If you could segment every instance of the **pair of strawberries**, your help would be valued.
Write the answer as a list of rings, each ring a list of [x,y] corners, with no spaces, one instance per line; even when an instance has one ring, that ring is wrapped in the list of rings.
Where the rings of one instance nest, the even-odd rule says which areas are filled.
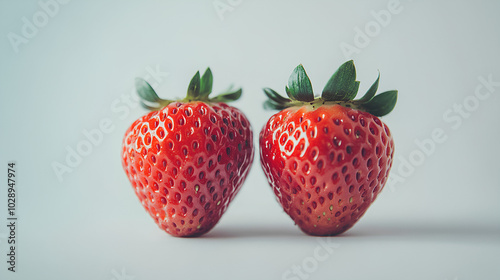
[[[269,88],[263,89],[267,96],[266,107],[282,110],[271,117],[260,133],[259,140],[261,165],[274,192],[283,209],[305,233],[313,235],[335,235],[346,231],[358,221],[383,188],[391,167],[394,150],[394,144],[389,129],[378,117],[388,114],[394,107],[397,99],[397,91],[388,91],[375,96],[378,86],[378,78],[361,99],[354,100],[359,87],[353,62],[349,61],[341,66],[329,80],[320,97],[315,97],[308,77],[302,65],[295,67],[286,87],[287,99]],[[190,82],[186,97],[181,100],[166,100],[160,98],[146,81],[137,78],[136,85],[143,106],[153,111],[134,122],[127,131],[123,140],[122,163],[128,177],[143,206],[161,228],[173,236],[199,236],[211,230],[219,220],[241,187],[250,169],[254,156],[253,135],[250,122],[241,111],[225,103],[239,99],[242,93],[241,89],[210,97],[213,78],[208,68],[201,77],[198,71]]]

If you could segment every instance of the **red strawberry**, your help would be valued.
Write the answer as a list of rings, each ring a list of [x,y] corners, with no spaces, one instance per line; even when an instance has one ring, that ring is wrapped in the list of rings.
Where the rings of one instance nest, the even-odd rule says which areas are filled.
[[[336,235],[344,232],[353,226],[362,216],[383,188],[391,167],[394,150],[394,143],[388,127],[377,117],[387,114],[394,108],[397,98],[397,91],[390,91],[374,96],[378,86],[378,78],[365,95],[360,100],[353,100],[357,93],[359,84],[355,79],[355,67],[351,60],[341,66],[331,78],[324,89],[321,97],[315,98],[310,81],[301,64],[291,74],[286,91],[290,98],[285,98],[269,88],[263,89],[269,98],[265,105],[269,107],[283,110],[271,117],[260,133],[260,147],[261,165],[276,196],[284,210],[305,233],[312,235]]]
[[[135,121],[128,129],[123,140],[122,165],[136,193],[145,209],[162,229],[174,236],[199,236],[211,230],[219,220],[241,187],[249,171],[254,155],[252,130],[249,121],[241,111],[224,103],[238,99],[241,95],[241,89],[209,98],[212,88],[212,72],[208,69],[201,78],[199,71],[192,79],[185,99],[178,101],[160,99],[148,83],[141,79],[136,79],[136,86],[144,107],[155,110]]]

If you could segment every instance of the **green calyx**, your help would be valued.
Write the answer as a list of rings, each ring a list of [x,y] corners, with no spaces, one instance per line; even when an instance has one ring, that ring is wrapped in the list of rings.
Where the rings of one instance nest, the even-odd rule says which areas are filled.
[[[375,95],[378,88],[380,73],[376,80],[361,99],[354,100],[358,92],[360,82],[356,80],[356,71],[352,59],[341,65],[331,77],[323,90],[321,97],[315,97],[310,80],[305,71],[302,65],[298,65],[293,71],[285,88],[288,98],[282,96],[270,88],[263,88],[264,92],[269,98],[264,104],[266,108],[281,110],[288,107],[310,105],[314,107],[331,104],[336,104],[365,111],[379,117],[386,115],[392,111],[395,106],[397,99],[397,90],[388,91]]]
[[[209,97],[210,93],[212,92],[213,76],[210,68],[207,68],[202,77],[198,70],[189,83],[186,97],[184,99],[174,100],[161,99],[148,82],[141,78],[135,78],[135,85],[137,92],[141,99],[141,105],[145,108],[151,110],[159,110],[171,103],[178,101],[183,102],[200,101],[209,103],[220,102],[230,102],[239,99],[242,93],[242,89],[241,88],[234,90],[231,87],[226,91],[214,97]]]

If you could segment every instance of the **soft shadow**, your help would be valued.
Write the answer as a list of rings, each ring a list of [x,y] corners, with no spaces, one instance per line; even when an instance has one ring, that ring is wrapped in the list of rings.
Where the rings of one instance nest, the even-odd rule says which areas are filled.
[[[203,238],[213,239],[222,238],[302,238],[306,235],[297,227],[289,227],[267,226],[268,227],[261,226],[257,227],[255,226],[246,226],[242,227],[218,227],[214,229],[202,237]]]
[[[433,224],[360,224],[356,225],[351,229],[344,233],[333,237],[334,238],[363,238],[367,237],[386,238],[415,238],[419,239],[424,238],[447,238],[451,239],[460,238],[473,238],[479,240],[500,240],[500,225],[491,224],[459,225]],[[207,234],[201,237],[209,239],[230,238],[294,238],[301,239],[309,237],[296,226],[291,227],[274,225],[272,226],[265,226],[217,227]]]
[[[350,238],[371,236],[380,237],[439,237],[462,238],[496,238],[500,240],[500,225],[494,224],[470,224],[464,223],[463,225],[437,224],[424,224],[419,223],[415,224],[376,224],[358,225],[339,237],[352,237]]]

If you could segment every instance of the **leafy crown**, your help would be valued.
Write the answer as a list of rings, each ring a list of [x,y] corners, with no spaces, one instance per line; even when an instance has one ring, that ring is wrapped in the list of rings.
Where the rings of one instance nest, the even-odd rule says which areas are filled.
[[[201,101],[210,103],[215,102],[230,102],[239,99],[242,93],[242,89],[240,88],[233,90],[231,87],[223,93],[220,94],[214,97],[209,97],[212,91],[213,80],[213,76],[210,68],[207,68],[202,77],[198,70],[189,83],[186,97],[183,99],[175,100],[163,99],[158,96],[150,84],[142,78],[135,78],[135,85],[137,92],[141,99],[141,105],[145,108],[151,110],[158,110],[175,101],[187,102],[196,101]]]
[[[358,92],[360,82],[356,80],[356,71],[352,59],[341,65],[331,77],[323,90],[321,97],[315,97],[309,77],[307,75],[303,66],[299,65],[294,69],[285,88],[288,98],[282,96],[275,91],[269,88],[263,88],[264,92],[269,98],[265,103],[266,108],[276,109],[280,110],[286,108],[296,106],[301,106],[308,104],[320,106],[324,104],[337,104],[362,110],[379,117],[386,115],[392,111],[395,106],[397,99],[398,91],[394,90],[388,91],[375,95],[378,88],[380,72],[376,80],[361,99],[354,100]]]

